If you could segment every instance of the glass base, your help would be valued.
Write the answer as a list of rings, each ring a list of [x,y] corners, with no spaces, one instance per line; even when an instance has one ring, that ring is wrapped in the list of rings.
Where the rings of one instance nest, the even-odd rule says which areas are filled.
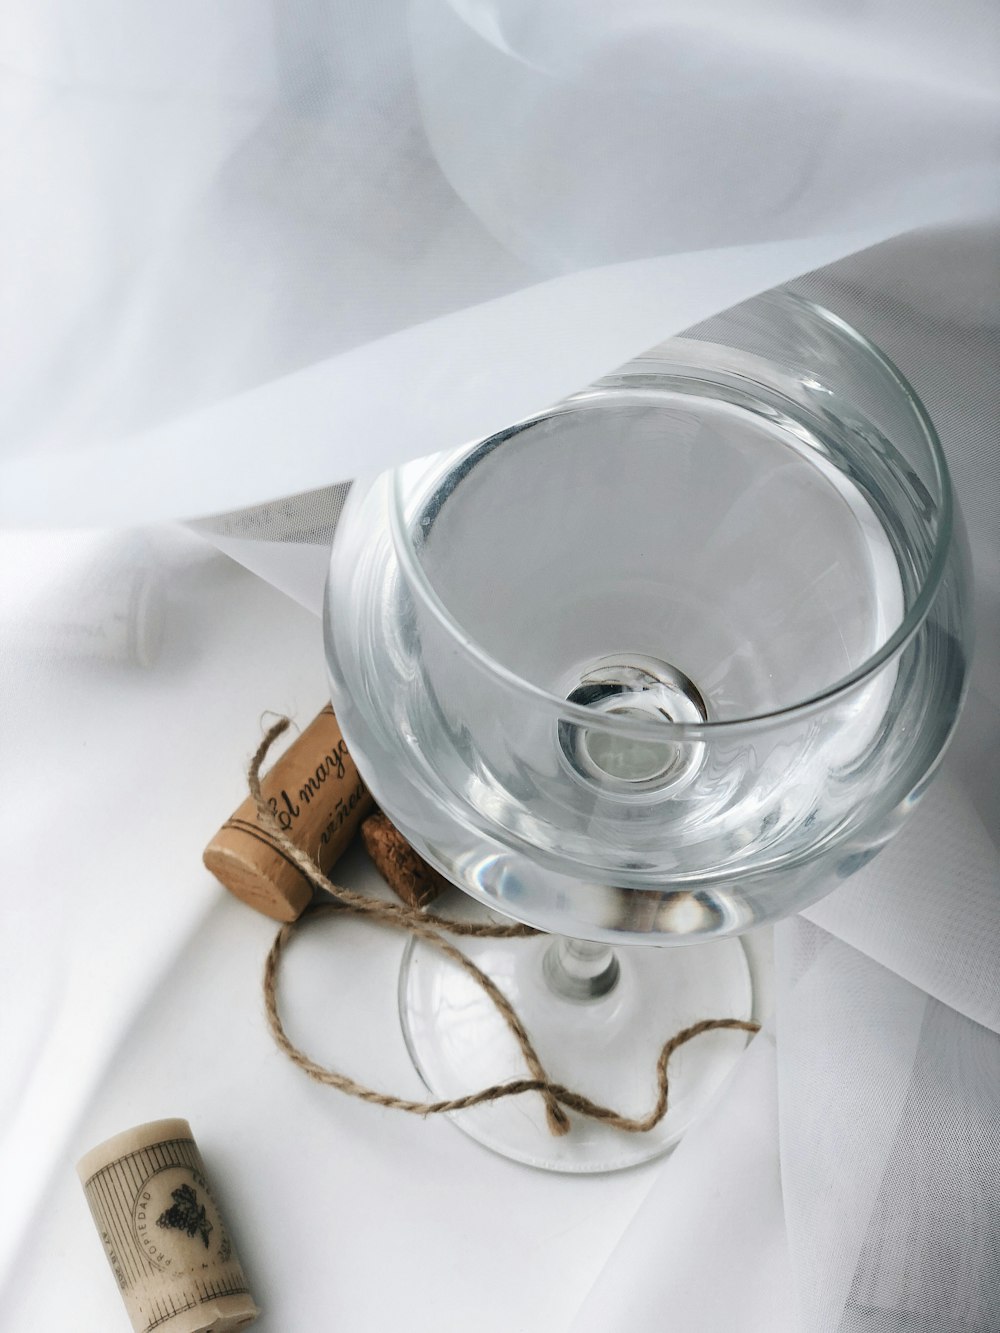
[[[656,1061],[667,1038],[703,1018],[751,1018],[752,984],[746,956],[739,939],[726,939],[676,948],[634,947],[616,950],[620,971],[614,989],[599,998],[573,999],[557,994],[546,979],[543,961],[553,938],[543,935],[522,940],[462,938],[459,947],[493,980],[514,1005],[550,1078],[632,1117],[647,1114],[656,1101]],[[715,1030],[702,1034],[673,1053],[669,1065],[669,1104],[665,1117],[647,1133],[628,1133],[571,1112],[572,1130],[559,1138],[549,1132],[540,1095],[528,1093],[450,1114],[456,1125],[486,1147],[516,1161],[544,1169],[580,1174],[616,1170],[645,1162],[670,1149],[711,1100],[750,1038],[744,1031]],[[424,1083],[435,1100],[456,1097],[492,1084],[529,1076],[517,1044],[484,991],[463,970],[430,946],[414,938],[405,951],[399,981],[400,1016],[407,1048]]]

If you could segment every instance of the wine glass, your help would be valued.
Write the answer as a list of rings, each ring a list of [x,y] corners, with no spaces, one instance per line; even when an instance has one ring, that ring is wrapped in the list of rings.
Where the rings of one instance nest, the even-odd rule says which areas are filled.
[[[670,1033],[704,1017],[750,1018],[752,990],[739,933],[807,906],[870,858],[892,834],[926,785],[954,727],[967,679],[966,550],[939,441],[916,394],[880,351],[834,315],[795,295],[771,293],[748,302],[493,437],[355,484],[333,545],[325,606],[325,643],[334,707],[354,758],[379,804],[425,858],[480,904],[550,934],[522,941],[473,940],[467,950],[514,1002],[551,1077],[637,1115],[653,1102],[655,1054]],[[584,1172],[628,1165],[667,1149],[720,1086],[747,1036],[716,1030],[683,1047],[671,1061],[671,1108],[655,1130],[637,1136],[581,1120],[564,1139],[548,1135],[539,1097],[510,1098],[455,1115],[459,1125],[490,1147],[533,1165]],[[448,959],[418,942],[407,949],[400,980],[400,1009],[410,1055],[434,1096],[448,1098],[524,1072],[516,1046],[485,995]]]

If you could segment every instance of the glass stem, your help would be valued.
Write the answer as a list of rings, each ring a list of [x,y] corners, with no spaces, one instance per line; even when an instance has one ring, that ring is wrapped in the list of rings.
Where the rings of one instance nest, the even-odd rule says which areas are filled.
[[[618,960],[612,948],[607,945],[557,936],[544,955],[543,968],[545,978],[551,990],[562,998],[577,1002],[597,999],[609,993],[618,982],[620,971]]]

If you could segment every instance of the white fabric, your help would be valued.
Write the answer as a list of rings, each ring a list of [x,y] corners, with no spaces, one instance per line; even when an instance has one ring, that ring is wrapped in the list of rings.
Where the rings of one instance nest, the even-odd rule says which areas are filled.
[[[756,1038],[728,1088],[709,1114],[687,1135],[657,1179],[595,1283],[571,1327],[572,1333],[600,1333],[608,1329],[628,1329],[630,1333],[655,1333],[674,1324],[689,1333],[715,1333],[729,1327],[743,1333],[798,1333],[800,1325],[785,1227],[778,1143],[777,1073],[772,1035],[767,1032]]]
[[[178,1113],[193,1120],[272,1333],[309,1328],[448,1330],[730,1329],[745,1333],[996,1333],[1000,1287],[1000,453],[997,448],[1000,282],[997,226],[970,221],[996,204],[998,8],[988,0],[728,3],[424,0],[409,6],[218,0],[167,9],[112,0],[10,0],[0,16],[4,392],[0,399],[0,515],[17,523],[137,522],[263,505],[248,514],[206,519],[200,529],[301,607],[183,531],[0,534],[3,916],[0,938],[0,1330],[111,1330],[123,1317],[71,1167],[81,1150],[131,1122]],[[728,303],[821,264],[833,265],[794,282],[873,336],[912,379],[940,428],[971,535],[978,645],[967,712],[937,783],[896,843],[807,914],[778,928],[774,1027],[754,1042],[723,1098],[670,1159],[640,1171],[586,1181],[542,1176],[491,1157],[452,1129],[358,1106],[310,1084],[272,1049],[259,1009],[259,970],[273,927],[223,895],[199,864],[201,847],[237,800],[262,707],[310,718],[326,693],[315,607],[343,480],[369,467],[490,430]],[[305,939],[290,960],[289,1018],[310,1048],[389,1088],[413,1079],[395,1025],[393,978],[400,943],[349,925]],[[958,224],[844,255],[923,222]],[[352,884],[371,881],[358,857],[343,867]],[[320,485],[323,494],[263,504]]]
[[[6,521],[119,523],[202,515],[292,494],[485,434],[581,385],[657,341],[747,295],[906,229],[997,208],[998,9],[990,0],[914,5],[911,0],[757,0],[751,9],[735,0],[621,0],[612,7],[594,0],[395,0],[352,6],[319,0],[209,0],[179,7],[119,0],[8,0],[0,17],[0,112],[6,165],[0,182],[0,312],[7,388],[0,403],[0,513]]]
[[[777,932],[784,991],[779,997],[778,1038],[788,1074],[780,1083],[782,1181],[792,1267],[802,1327],[876,1333],[966,1333],[1000,1326],[997,1240],[1000,1236],[1000,1033],[976,1024],[807,922],[792,920]]]
[[[400,331],[138,434],[64,447],[63,439],[50,439],[0,461],[0,519],[22,523],[120,523],[209,514],[381,469],[494,431],[585,384],[661,338],[800,271],[822,264],[880,238],[886,229],[662,257],[589,270],[556,279]]]

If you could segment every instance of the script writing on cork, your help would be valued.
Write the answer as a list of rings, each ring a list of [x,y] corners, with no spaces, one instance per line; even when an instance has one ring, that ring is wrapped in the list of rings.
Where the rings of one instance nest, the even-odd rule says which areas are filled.
[[[350,755],[331,707],[327,705],[261,778],[261,795],[282,832],[327,874],[345,850],[374,803]],[[205,866],[237,897],[275,919],[289,921],[297,918],[312,898],[312,883],[261,819],[255,800],[251,796],[233,813],[208,844],[203,855]]]
[[[340,787],[348,777],[348,765],[351,765],[352,785],[333,800],[326,822],[320,834],[320,847],[326,847],[345,826],[359,806],[367,802],[367,788],[353,769],[345,740],[341,736],[332,748],[320,757],[314,770],[308,773],[294,795],[284,787],[266,797],[268,805],[284,832],[292,833],[304,809],[308,809],[314,802],[322,802],[327,794],[325,788],[328,781]],[[331,717],[333,710],[325,710]]]

